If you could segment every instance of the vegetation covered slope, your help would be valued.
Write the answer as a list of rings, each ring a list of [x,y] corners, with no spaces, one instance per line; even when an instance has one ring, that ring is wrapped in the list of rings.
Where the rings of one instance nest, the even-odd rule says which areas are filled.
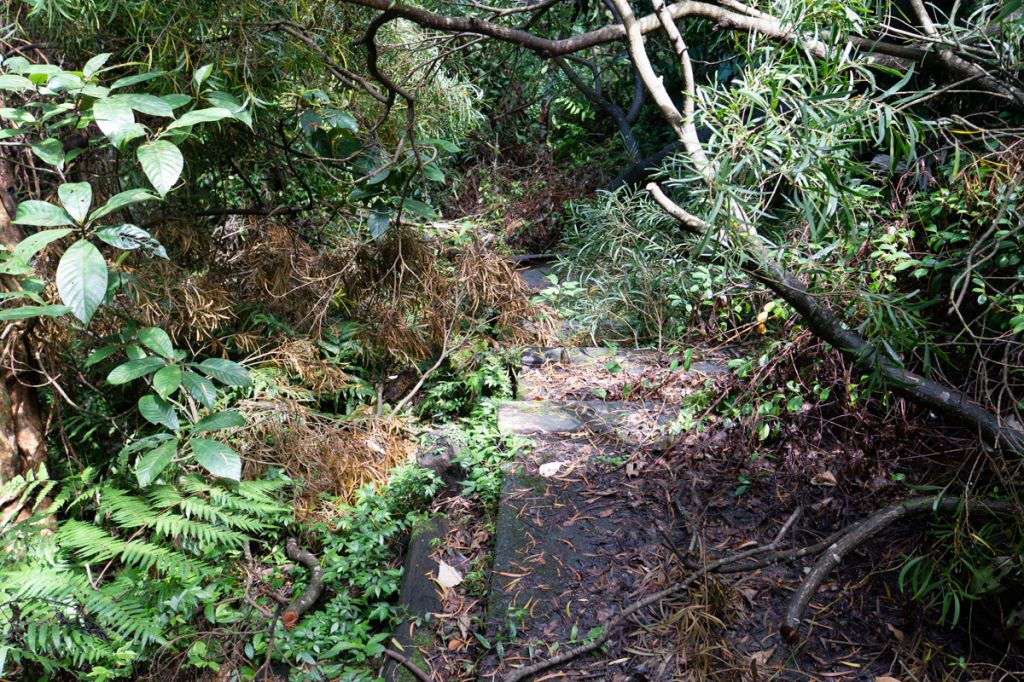
[[[546,341],[543,314],[500,253],[511,245],[562,249],[564,278],[543,295],[583,339],[666,346],[702,339],[739,345],[730,387],[678,428],[726,427],[753,448],[782,448],[796,427],[826,440],[856,439],[876,464],[892,453],[863,431],[931,433],[941,444],[916,471],[886,472],[967,500],[952,511],[946,542],[906,563],[909,592],[956,623],[964,604],[999,594],[1003,634],[1019,640],[1021,564],[1018,493],[1024,404],[1024,246],[1020,218],[1023,19],[1019,2],[679,2],[397,3],[386,0],[264,3],[31,0],[7,2],[0,23],[0,205],[3,379],[0,395],[0,530],[7,551],[0,580],[0,674],[109,678],[188,676],[219,668],[252,677],[278,660],[311,677],[373,676],[394,623],[400,540],[437,485],[432,474],[416,468],[388,477],[411,453],[410,419],[469,418],[467,495],[484,511],[491,505],[503,444],[481,399],[510,389],[496,345]],[[277,623],[302,581],[286,555],[290,535],[323,558],[328,602],[287,631]],[[991,498],[1016,508],[999,523],[973,524],[970,501]]]

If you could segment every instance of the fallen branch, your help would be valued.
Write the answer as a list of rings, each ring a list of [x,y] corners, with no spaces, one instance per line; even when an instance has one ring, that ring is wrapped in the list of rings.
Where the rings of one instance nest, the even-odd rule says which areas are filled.
[[[434,682],[434,679],[413,663],[410,659],[395,651],[385,648],[384,653],[385,655],[403,666],[408,670],[421,682]]]
[[[568,661],[595,650],[604,644],[619,626],[623,624],[631,615],[664,599],[687,589],[700,578],[726,565],[776,550],[786,534],[802,513],[802,508],[798,507],[789,517],[771,543],[750,549],[713,561],[690,575],[678,584],[655,593],[622,610],[619,614],[605,625],[602,634],[594,640],[563,652],[557,655],[511,672],[503,678],[501,682],[518,682],[554,666]]]
[[[975,500],[969,501],[959,497],[928,496],[904,501],[878,511],[851,527],[824,552],[790,600],[780,632],[784,640],[789,643],[797,641],[799,625],[811,599],[831,572],[848,553],[897,521],[910,514],[930,510],[934,511],[955,509],[963,505],[992,512],[1010,511],[1013,507],[1010,503],[988,500]]]
[[[323,586],[323,571],[315,555],[298,547],[296,538],[289,538],[286,543],[286,554],[289,558],[302,564],[311,570],[309,583],[306,589],[296,598],[292,602],[284,612],[281,619],[286,629],[291,629],[296,624],[303,614],[309,610],[320,596]]]

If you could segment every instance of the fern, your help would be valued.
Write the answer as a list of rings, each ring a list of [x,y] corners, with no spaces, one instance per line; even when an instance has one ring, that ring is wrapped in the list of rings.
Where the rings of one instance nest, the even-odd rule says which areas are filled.
[[[58,485],[42,467],[37,473],[15,478],[0,487],[0,506],[13,511],[0,518],[0,542],[7,551],[0,559],[0,679],[15,665],[47,675],[73,667],[77,671],[98,665],[128,675],[133,661],[142,658],[154,646],[167,645],[170,635],[171,611],[181,595],[192,594],[225,572],[218,559],[240,547],[251,536],[277,530],[290,512],[272,496],[283,488],[286,482],[244,482],[230,487],[186,476],[175,485],[154,486],[141,496],[108,483],[94,485],[91,471]]]

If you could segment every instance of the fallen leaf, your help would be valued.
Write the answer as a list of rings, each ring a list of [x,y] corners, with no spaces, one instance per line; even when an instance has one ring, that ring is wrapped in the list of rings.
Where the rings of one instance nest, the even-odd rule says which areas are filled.
[[[562,461],[558,461],[554,462],[551,462],[540,465],[539,470],[540,475],[544,477],[552,477],[557,475],[563,465]]]
[[[902,682],[897,678],[889,676],[880,676],[875,678],[874,682]]]
[[[453,638],[448,641],[447,647],[449,651],[456,651],[462,648],[463,644],[462,640],[457,638]]]
[[[905,637],[903,631],[897,628],[890,623],[886,623],[887,628],[898,642],[902,642]]]
[[[436,581],[443,587],[447,589],[459,585],[463,580],[463,576],[453,567],[443,561],[439,561],[438,575]]]
[[[834,474],[830,471],[825,471],[814,475],[810,481],[812,485],[816,485],[830,487],[835,487],[837,484],[837,480]]]

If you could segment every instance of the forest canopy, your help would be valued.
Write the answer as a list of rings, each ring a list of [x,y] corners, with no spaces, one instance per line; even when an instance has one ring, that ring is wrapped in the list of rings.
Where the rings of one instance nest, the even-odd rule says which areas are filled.
[[[498,428],[497,406],[523,393],[515,375],[525,348],[646,348],[672,358],[668,377],[586,387],[586,400],[637,402],[658,398],[705,354],[724,370],[672,404],[678,413],[648,456],[675,472],[721,449],[717,480],[735,499],[785,524],[764,552],[786,562],[777,544],[807,513],[817,540],[838,538],[835,562],[800,574],[774,635],[780,651],[803,638],[808,603],[835,566],[881,532],[900,533],[875,570],[957,645],[898,654],[905,679],[992,679],[1022,662],[1024,553],[1021,458],[1024,454],[1024,79],[1024,3],[1009,2],[649,0],[417,1],[6,0],[0,18],[0,534],[0,676],[24,679],[375,679],[391,665],[424,675],[392,637],[408,614],[400,594],[407,540],[428,517],[446,515],[473,548],[458,577],[469,602],[486,602],[504,476],[528,444]],[[439,627],[451,657],[435,679],[474,679],[504,648],[469,611]],[[605,625],[530,660],[536,672],[614,645],[620,635]],[[749,662],[712,663],[680,644],[666,679],[733,679]],[[710,575],[663,532],[676,586]],[[546,279],[535,287],[516,271],[538,261]],[[789,485],[797,511],[776,509]],[[501,679],[524,679],[531,669],[525,661]],[[815,468],[814,484],[789,484]]]

